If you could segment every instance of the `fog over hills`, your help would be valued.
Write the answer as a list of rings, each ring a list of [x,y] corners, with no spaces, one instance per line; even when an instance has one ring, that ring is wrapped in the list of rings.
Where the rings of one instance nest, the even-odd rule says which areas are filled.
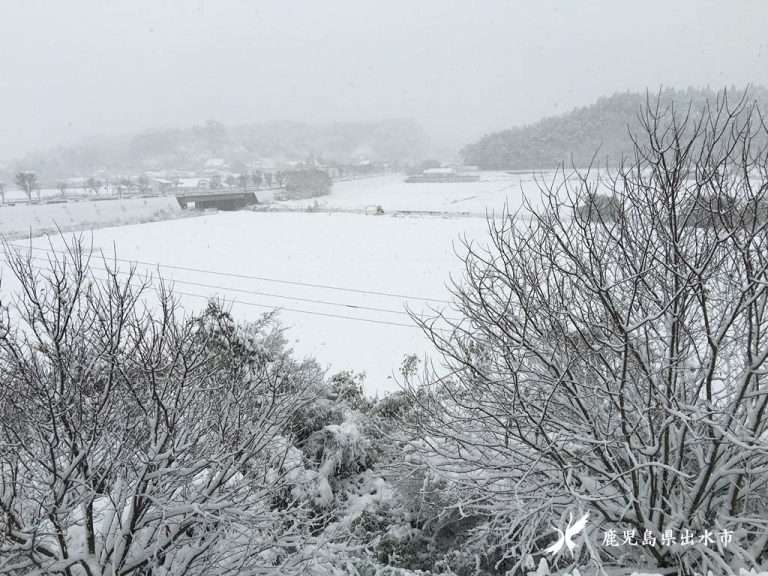
[[[211,158],[222,158],[232,163],[304,161],[309,157],[322,158],[339,162],[355,162],[374,160],[396,163],[421,159],[433,149],[428,135],[421,126],[411,120],[386,120],[377,122],[342,122],[315,124],[293,121],[275,121],[231,126],[212,121],[189,128],[157,130],[128,135],[92,137],[74,145],[62,146],[28,155],[14,163],[16,167],[39,172],[46,178],[89,175],[100,170],[116,172],[143,172],[151,170],[195,170]]]
[[[655,102],[658,97],[661,107],[673,106],[678,113],[686,112],[690,102],[692,114],[700,114],[707,101],[714,102],[718,94],[714,89],[708,88],[666,89],[659,92],[623,92],[600,98],[593,104],[575,109],[562,115],[547,117],[535,123],[488,134],[478,141],[463,148],[462,155],[467,164],[477,165],[484,169],[500,169],[517,170],[553,168],[563,162],[585,167],[597,152],[596,160],[614,163],[620,160],[623,153],[632,149],[630,134],[638,128],[640,120],[638,114],[647,101]],[[764,110],[768,101],[768,89],[758,86],[747,89],[746,96],[748,101],[756,100]],[[733,88],[726,91],[729,102],[735,105],[745,96],[745,90]]]
[[[333,162],[352,163],[373,160],[398,165],[416,163],[430,157],[453,162],[458,147],[453,142],[441,141],[430,134],[417,122],[408,118],[368,122],[358,121],[318,123],[279,121],[227,125],[214,121],[187,128],[158,129],[123,135],[90,137],[77,143],[34,152],[9,164],[7,170],[33,170],[46,179],[91,175],[100,171],[136,174],[154,170],[198,170],[210,158],[221,158],[233,166],[263,163],[267,166],[316,159]],[[700,114],[707,101],[712,102],[723,92],[707,87],[641,92],[622,92],[600,98],[592,104],[557,116],[546,117],[534,123],[490,133],[460,150],[463,163],[490,170],[525,170],[554,168],[562,162],[585,167],[597,153],[598,161],[614,163],[621,159],[622,153],[632,148],[630,134],[639,128],[639,112],[648,101],[659,99],[661,108],[671,106],[678,112],[686,112],[690,103],[692,114]],[[733,87],[725,92],[733,106],[744,97],[768,109],[768,88],[754,85],[747,90]]]

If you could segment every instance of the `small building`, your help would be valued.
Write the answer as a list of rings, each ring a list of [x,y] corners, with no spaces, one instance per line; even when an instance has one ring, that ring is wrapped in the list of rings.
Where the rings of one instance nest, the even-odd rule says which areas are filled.
[[[180,178],[176,184],[176,189],[183,192],[188,191],[201,191],[208,190],[210,182],[207,178]]]
[[[439,176],[452,175],[456,174],[456,169],[449,167],[442,167],[440,168],[433,168],[427,169],[422,172],[422,175],[427,176]]]
[[[150,180],[150,188],[154,194],[164,195],[173,187],[173,182],[169,180],[163,178],[155,177]]]
[[[478,182],[481,177],[477,174],[468,175],[459,173],[453,168],[447,166],[442,168],[433,168],[427,169],[419,174],[410,176],[404,181],[407,183],[448,183],[471,182]]]
[[[211,158],[206,161],[205,166],[206,169],[224,170],[228,167],[223,159],[219,158]]]
[[[230,165],[223,160],[225,159],[215,158],[206,161],[202,174],[208,177],[219,176],[229,171]]]

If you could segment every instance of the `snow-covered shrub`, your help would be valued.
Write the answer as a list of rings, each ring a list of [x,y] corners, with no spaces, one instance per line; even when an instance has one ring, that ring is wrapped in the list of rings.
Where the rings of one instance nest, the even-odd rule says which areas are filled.
[[[307,441],[305,451],[317,464],[321,475],[327,478],[345,478],[363,471],[372,464],[374,456],[370,440],[362,434],[357,424],[352,421],[345,421],[341,424],[330,424],[312,434]]]
[[[363,413],[367,412],[371,407],[371,403],[365,396],[363,390],[363,382],[366,374],[344,371],[335,374],[330,378],[327,385],[329,398],[337,404],[343,404],[349,409]]]
[[[301,544],[307,537],[301,503],[293,500],[281,508],[274,506],[275,497],[291,482],[292,469],[284,464],[296,453],[287,436],[295,412],[309,404],[322,375],[315,362],[294,362],[270,319],[239,325],[215,304],[199,317],[181,318],[169,292],[150,293],[137,277],[109,272],[106,282],[93,279],[81,241],[74,242],[67,256],[50,263],[51,269],[41,272],[27,253],[6,254],[23,290],[18,300],[1,308],[0,324],[0,574],[120,575],[125,574],[237,574],[269,569],[286,575],[301,569]]]
[[[383,419],[392,420],[401,415],[412,408],[413,404],[412,400],[405,392],[399,391],[387,395],[376,402],[372,409],[372,414]]]
[[[283,196],[289,199],[301,199],[314,197],[329,194],[333,185],[332,179],[326,171],[317,169],[307,169],[288,172],[286,174],[285,190]]]

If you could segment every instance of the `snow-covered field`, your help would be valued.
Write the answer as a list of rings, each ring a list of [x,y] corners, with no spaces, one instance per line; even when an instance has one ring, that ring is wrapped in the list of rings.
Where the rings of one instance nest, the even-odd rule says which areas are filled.
[[[236,316],[251,319],[274,307],[282,307],[280,317],[292,346],[300,356],[312,355],[332,371],[351,370],[367,372],[367,392],[374,394],[397,389],[396,376],[405,355],[431,353],[430,344],[405,312],[406,303],[413,311],[424,312],[429,306],[444,307],[449,297],[446,284],[461,271],[462,263],[455,253],[461,235],[484,241],[486,233],[485,210],[500,210],[506,201],[514,208],[522,203],[521,185],[530,194],[536,190],[531,174],[483,174],[482,182],[455,184],[404,184],[402,174],[337,183],[331,195],[320,199],[328,209],[355,210],[371,205],[383,205],[385,216],[361,213],[243,212],[207,214],[199,217],[93,230],[93,244],[111,254],[114,246],[120,259],[144,262],[140,269],[153,270],[156,264],[176,266],[160,269],[165,278],[174,279],[184,307],[194,312],[204,306],[206,296],[216,295],[231,300]],[[32,244],[40,249],[48,247],[49,238],[36,238]],[[440,215],[402,214],[416,211],[440,212]],[[12,289],[8,274],[4,274],[4,290]],[[51,237],[54,246],[61,246],[61,238]],[[455,217],[450,214],[463,212],[469,217]]]
[[[93,244],[111,255],[114,244],[119,258],[196,269],[160,268],[164,277],[174,279],[184,307],[199,310],[206,302],[202,296],[216,295],[235,300],[233,308],[238,317],[253,318],[276,306],[298,311],[282,310],[280,317],[294,349],[300,356],[311,355],[334,370],[348,369],[367,372],[369,393],[396,389],[392,376],[408,353],[424,354],[430,349],[427,341],[405,313],[406,302],[416,310],[424,310],[426,305],[420,298],[448,299],[445,285],[451,273],[460,272],[461,264],[452,251],[459,232],[482,238],[486,223],[480,218],[402,217],[328,214],[232,212],[207,215],[201,217],[93,230]],[[243,278],[249,276],[401,295],[394,297]],[[36,238],[32,245],[47,248],[48,238]],[[55,246],[61,246],[61,238],[52,237]],[[4,289],[11,289],[6,273]],[[372,322],[335,317],[364,318]],[[364,310],[352,306],[364,306],[378,310]],[[46,256],[42,250],[35,255]]]
[[[347,210],[372,212],[380,204],[386,213],[400,211],[422,211],[485,216],[486,210],[499,212],[508,201],[510,209],[515,209],[522,204],[524,193],[534,200],[538,195],[538,188],[532,173],[480,172],[480,182],[458,183],[404,183],[405,176],[401,174],[391,174],[365,179],[336,182],[330,195],[306,200],[281,202],[280,205],[298,208],[313,208]],[[550,172],[543,177],[552,177]]]
[[[399,174],[335,184],[332,195],[320,199],[323,209],[304,212],[300,209],[314,206],[314,201],[276,203],[296,211],[212,213],[194,217],[95,229],[92,234],[94,246],[110,257],[115,249],[122,269],[137,261],[139,270],[172,280],[183,307],[191,313],[200,310],[211,295],[227,299],[237,318],[252,319],[277,307],[289,342],[299,356],[312,356],[331,371],[350,370],[367,372],[366,391],[372,395],[397,390],[397,370],[406,354],[437,357],[427,339],[413,324],[404,307],[423,313],[430,306],[444,308],[450,296],[445,284],[462,273],[460,237],[485,243],[487,231],[486,211],[499,211],[506,203],[512,210],[522,205],[523,191],[535,202],[537,189],[530,175],[494,174],[484,174],[482,182],[465,184],[404,184]],[[52,250],[60,249],[65,241],[58,236],[33,238],[31,245],[41,267]],[[101,202],[99,208],[109,211],[109,218],[119,218],[120,203]],[[3,294],[14,290],[16,286],[2,263]],[[628,569],[608,572],[613,575],[656,576]],[[545,563],[528,573],[535,576],[553,574]],[[386,214],[377,217],[366,207],[382,205]],[[34,211],[48,206],[28,206],[35,222],[42,217]],[[96,277],[101,275],[101,263],[94,263]],[[12,213],[0,211],[0,223]],[[30,245],[27,241],[16,240],[15,246]],[[759,576],[742,570],[741,576]],[[72,204],[67,210],[84,210]]]

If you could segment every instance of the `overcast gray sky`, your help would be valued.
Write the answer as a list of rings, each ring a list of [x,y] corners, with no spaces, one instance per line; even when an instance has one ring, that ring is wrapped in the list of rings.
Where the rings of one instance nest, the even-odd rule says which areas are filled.
[[[3,0],[0,6],[0,69],[3,79],[0,89],[0,158],[16,158],[29,150],[75,141],[83,136],[198,124],[210,119],[229,124],[274,119],[317,121],[412,117],[441,137],[461,143],[490,130],[506,128],[589,103],[598,97],[618,91],[671,86],[768,84],[768,65],[765,27],[768,22],[768,2],[760,0],[569,1],[330,0],[326,1],[148,0],[113,1],[93,0]]]

